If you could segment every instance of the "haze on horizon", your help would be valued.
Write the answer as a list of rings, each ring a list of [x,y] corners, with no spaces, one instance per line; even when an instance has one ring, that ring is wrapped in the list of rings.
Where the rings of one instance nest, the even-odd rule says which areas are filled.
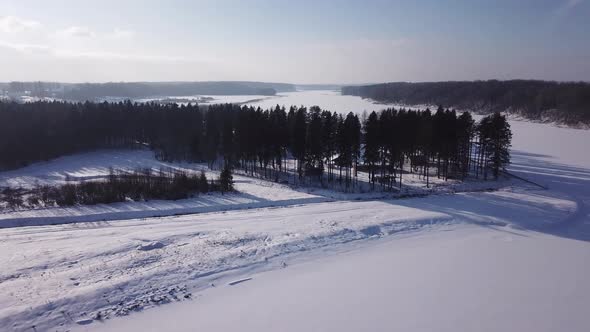
[[[525,78],[564,81],[590,81],[590,45],[587,34],[590,29],[590,0],[458,1],[381,1],[323,0],[181,1],[129,0],[77,1],[5,0],[0,3],[0,81],[60,81],[64,82],[240,80],[300,83],[358,83],[396,81],[428,81]]]

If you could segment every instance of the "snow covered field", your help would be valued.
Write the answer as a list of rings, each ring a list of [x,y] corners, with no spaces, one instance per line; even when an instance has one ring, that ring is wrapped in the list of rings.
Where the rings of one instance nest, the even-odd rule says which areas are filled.
[[[213,212],[180,216],[0,229],[0,330],[31,331],[65,330],[130,331],[228,331],[327,331],[391,330],[414,331],[588,331],[590,319],[587,314],[590,301],[590,183],[590,155],[583,152],[590,139],[590,131],[559,128],[541,124],[513,121],[513,163],[511,172],[547,186],[549,190],[534,190],[526,186],[511,186],[495,192],[464,193],[397,200],[354,201],[325,201],[324,197],[250,179],[236,179],[244,196],[213,198],[217,199],[254,200],[234,203],[251,209]],[[22,184],[37,181],[64,181],[67,170],[30,167],[26,172],[0,174],[0,186],[11,181]],[[294,104],[317,105],[310,101],[324,98],[328,109],[345,111],[346,97],[315,92],[291,94]],[[108,172],[108,165],[101,164],[98,156],[94,162],[72,166],[70,177],[96,176]],[[143,163],[140,155],[128,159],[121,155],[121,165]],[[354,97],[357,103],[371,103]]]
[[[226,284],[206,290],[195,301],[178,303],[88,327],[73,329],[84,331],[294,331],[503,331],[587,331],[590,321],[587,310],[590,299],[587,283],[590,268],[580,259],[588,257],[588,243],[546,235],[512,230],[508,232],[471,226],[441,228],[434,231],[402,236],[394,236],[350,247],[335,254],[322,252],[301,262],[295,262],[286,268],[268,272],[248,274],[251,279],[234,286]]]
[[[195,213],[315,203],[330,200],[323,197],[293,190],[284,185],[242,176],[235,175],[235,186],[239,193],[222,195],[218,193],[211,193],[193,198],[175,201],[155,200],[140,202],[127,202],[86,206],[41,208],[32,210],[0,211],[0,228],[68,223],[85,221],[93,222]],[[48,162],[38,163],[19,169],[0,173],[0,187],[14,187],[31,188],[37,185],[64,185],[68,180],[79,181],[106,177],[109,173],[109,168],[120,170],[131,170],[149,168],[156,172],[161,168],[172,168],[185,171],[196,171],[205,170],[209,178],[217,178],[218,172],[208,170],[204,165],[185,163],[170,163],[157,161],[150,150],[105,150],[62,157]]]
[[[397,189],[392,192],[378,191],[369,191],[370,187],[367,173],[359,172],[359,181],[364,181],[362,190],[346,192],[343,184],[339,190],[323,188],[319,185],[296,185],[292,186],[235,174],[235,187],[238,192],[223,195],[219,193],[210,193],[187,199],[172,201],[167,200],[131,201],[117,203],[66,207],[49,206],[45,207],[11,209],[0,207],[0,228],[49,225],[82,222],[101,222],[165,216],[268,207],[289,206],[339,200],[361,200],[380,199],[460,192],[480,191],[517,185],[522,186],[527,184],[515,179],[504,179],[500,181],[480,181],[472,179],[464,181],[453,180],[445,181],[432,176],[429,189],[424,179],[416,174],[404,174],[402,191]],[[171,163],[156,160],[152,151],[145,149],[129,150],[104,150],[61,157],[47,162],[36,163],[24,168],[0,173],[0,187],[20,188],[31,189],[38,185],[56,186],[65,184],[69,181],[81,181],[102,179],[107,177],[111,169],[131,172],[137,169],[151,169],[154,173],[163,168],[192,172],[205,171],[209,179],[219,177],[219,172],[210,170],[206,165],[190,163]],[[288,167],[294,170],[295,166],[291,161]]]

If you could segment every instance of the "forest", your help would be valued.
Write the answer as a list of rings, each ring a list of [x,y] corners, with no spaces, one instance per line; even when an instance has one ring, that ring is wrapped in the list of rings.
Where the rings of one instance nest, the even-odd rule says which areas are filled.
[[[51,102],[18,103],[0,102],[0,169],[10,169],[68,154],[102,148],[127,148],[147,146],[154,150],[158,159],[169,161],[207,162],[210,167],[237,169],[245,173],[278,181],[281,174],[293,174],[301,180],[338,181],[353,185],[359,171],[368,171],[372,185],[378,184],[385,188],[401,186],[404,173],[409,171],[422,173],[427,180],[431,173],[440,178],[463,178],[471,173],[478,177],[497,177],[510,160],[509,150],[511,139],[510,127],[504,116],[495,113],[476,123],[468,111],[459,115],[454,111],[439,107],[434,113],[428,109],[421,111],[392,108],[370,114],[364,119],[353,113],[343,115],[315,107],[279,107],[265,110],[248,106],[225,104],[207,106],[128,102],[110,103],[72,103],[55,101]]]
[[[218,81],[205,81],[203,82],[120,82],[98,83],[79,83],[35,82],[20,82],[0,83],[0,89],[10,95],[22,95],[27,94],[37,97],[52,97],[65,100],[76,101],[92,101],[106,97],[127,98],[140,98],[160,96],[182,96],[205,95],[274,95],[278,92],[286,92],[295,91],[295,86],[291,84],[241,81],[230,82]]]
[[[471,109],[482,113],[507,112],[516,114],[532,120],[546,120],[558,122],[570,125],[590,124],[590,83],[582,82],[558,82],[527,80],[512,80],[506,81],[490,80],[488,81],[461,81],[416,83],[400,82],[360,86],[349,86],[341,88],[342,94],[359,96],[383,102],[389,102],[413,105],[444,105],[458,109]]]

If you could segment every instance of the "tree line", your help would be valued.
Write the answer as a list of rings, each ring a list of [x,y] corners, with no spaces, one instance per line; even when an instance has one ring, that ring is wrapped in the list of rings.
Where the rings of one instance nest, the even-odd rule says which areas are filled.
[[[219,95],[274,95],[278,92],[288,92],[295,91],[295,85],[284,83],[274,83],[239,81],[226,82],[222,81],[187,82],[120,82],[98,83],[77,83],[39,82],[19,82],[15,81],[8,83],[0,83],[0,90],[4,90],[10,95],[27,95],[39,97],[53,97],[68,100],[82,101],[103,99],[107,97],[129,98],[133,99],[138,98],[169,96]]]
[[[510,80],[506,81],[491,80],[485,81],[422,82],[418,83],[399,82],[360,86],[350,86],[341,88],[344,95],[354,95],[373,99],[378,101],[399,103],[413,105],[419,104],[436,105],[442,104],[460,109],[474,109],[485,113],[504,112],[514,113],[533,120],[547,119],[572,125],[576,125],[580,123],[590,124],[590,83],[584,82],[555,82],[531,80]]]
[[[421,111],[401,109],[388,109],[378,113],[373,111],[365,120],[353,113],[343,115],[316,107],[280,107],[264,110],[256,107],[225,104],[207,106],[148,103],[132,103],[128,101],[116,103],[93,103],[41,102],[22,104],[0,102],[0,168],[13,168],[70,153],[108,147],[131,147],[140,144],[154,148],[158,160],[206,162],[212,167],[239,169],[246,173],[276,180],[285,175],[292,174],[300,180],[311,179],[343,182],[348,186],[356,181],[359,170],[370,172],[370,181],[388,188],[401,184],[404,172],[418,172],[428,178],[433,168],[440,178],[463,177],[473,170],[477,175],[487,177],[490,170],[495,177],[509,161],[510,127],[504,116],[497,114],[486,117],[476,125],[469,112],[458,116],[455,111],[439,108],[434,114],[428,109]]]
[[[195,195],[213,192],[219,192],[223,193],[233,191],[233,176],[225,169],[217,180],[209,180],[203,171],[199,174],[169,169],[162,169],[154,172],[151,168],[133,170],[133,172],[110,170],[110,174],[104,180],[98,180],[75,182],[69,182],[60,186],[38,186],[30,191],[18,188],[6,188],[0,191],[0,203],[4,201],[7,208],[14,209],[24,206],[28,207],[63,206],[105,204],[117,202],[123,202],[129,199],[136,201],[156,199],[173,200],[184,199]]]

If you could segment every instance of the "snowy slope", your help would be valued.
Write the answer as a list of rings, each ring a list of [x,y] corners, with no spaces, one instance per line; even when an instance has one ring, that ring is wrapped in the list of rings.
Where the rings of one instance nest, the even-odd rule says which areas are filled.
[[[0,230],[0,263],[3,267],[0,290],[0,326],[9,326],[17,330],[26,330],[32,323],[43,330],[65,324],[121,315],[136,310],[179,299],[208,286],[225,271],[237,270],[241,273],[280,266],[273,258],[321,247],[388,235],[404,231],[436,228],[442,225],[461,223],[503,228],[508,224],[521,228],[540,225],[537,220],[550,225],[565,220],[575,207],[573,202],[548,196],[541,192],[501,191],[503,192],[462,194],[394,201],[332,202],[281,208],[260,209],[153,219],[37,227],[23,227]]]
[[[124,314],[129,311],[184,297],[196,288],[208,285],[206,277],[221,272],[263,263],[272,257],[355,240],[453,221],[448,215],[380,202],[339,202],[317,204],[286,208],[265,209],[106,223],[88,223],[40,227],[23,227],[0,230],[0,264],[3,268],[0,277],[0,326],[11,326],[18,330],[26,330],[32,323],[42,330],[73,321]]]
[[[590,266],[576,259],[562,259],[566,257],[590,258],[587,243],[534,233],[518,231],[509,232],[465,226],[405,237],[397,236],[358,246],[335,255],[322,254],[274,271],[248,274],[249,280],[233,286],[226,283],[205,291],[194,301],[173,304],[100,324],[78,327],[73,331],[183,331],[241,331],[248,332],[271,331],[438,331],[445,332],[468,331],[524,331],[545,332],[554,331],[585,332],[590,325],[588,314],[590,291],[587,284]]]

